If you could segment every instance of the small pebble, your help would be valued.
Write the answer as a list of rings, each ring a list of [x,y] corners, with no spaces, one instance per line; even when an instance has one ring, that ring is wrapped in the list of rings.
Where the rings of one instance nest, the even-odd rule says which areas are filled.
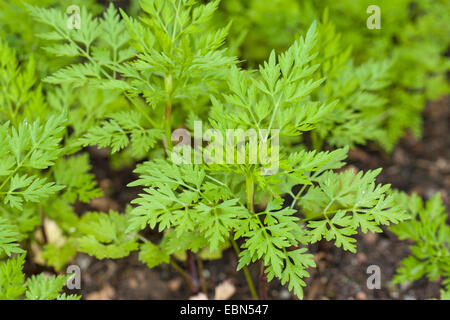
[[[284,300],[287,300],[291,298],[291,295],[289,291],[287,290],[281,290],[279,294],[280,298]]]
[[[411,286],[411,282],[404,282],[400,284],[400,287],[401,291],[406,291]]]
[[[91,262],[89,257],[80,255],[76,260],[77,263],[80,268],[80,269],[85,270],[87,269]]]
[[[360,264],[365,263],[367,260],[367,256],[363,253],[357,253],[356,256],[357,259]]]
[[[367,297],[366,293],[365,293],[361,291],[356,294],[356,299],[361,300],[367,300]]]
[[[182,283],[182,280],[180,278],[176,278],[171,280],[168,282],[169,291],[170,289],[173,293],[174,292],[178,291]]]
[[[368,244],[374,244],[377,240],[378,237],[377,234],[370,232],[368,233],[363,235],[363,241],[367,243]]]
[[[203,293],[197,293],[199,294],[190,297],[189,300],[208,300],[208,297]]]
[[[135,278],[131,278],[129,281],[129,287],[133,289],[136,289],[138,287],[138,283],[136,279]]]

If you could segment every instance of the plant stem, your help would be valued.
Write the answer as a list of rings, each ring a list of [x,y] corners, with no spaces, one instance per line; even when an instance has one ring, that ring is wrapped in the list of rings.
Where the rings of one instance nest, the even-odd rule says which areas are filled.
[[[198,273],[200,282],[201,290],[206,296],[207,292],[207,285],[204,276],[204,271],[203,273],[204,268],[203,266],[203,262],[200,256],[198,255],[196,255],[198,268]]]
[[[197,294],[199,291],[199,283],[198,279],[197,268],[195,262],[194,254],[191,250],[187,250],[186,252],[187,256],[187,263],[189,275],[191,279],[193,286],[192,291],[193,294]]]
[[[254,213],[254,185],[253,176],[251,173],[247,173],[246,178],[246,185],[247,203],[247,207],[249,211],[249,212]],[[263,300],[267,299],[267,277],[264,271],[265,267],[263,261],[261,261],[261,267],[259,281],[259,299]]]
[[[267,300],[267,277],[265,271],[265,266],[263,261],[260,262],[260,267],[259,286],[259,299],[262,300]]]
[[[167,151],[171,151],[173,146],[172,141],[171,123],[172,105],[172,101],[171,97],[173,88],[172,79],[172,77],[173,76],[169,75],[165,77],[165,83],[166,97],[164,126],[165,128],[165,134],[167,149]]]
[[[244,266],[243,269],[244,274],[249,288],[253,299],[257,301],[258,297],[254,284],[247,266]],[[236,242],[232,237],[231,239],[231,243],[238,257],[239,257],[240,253],[240,251],[239,247]]]
[[[185,280],[187,283],[191,291],[194,291],[194,285],[188,273],[184,270],[176,263],[171,259],[170,259],[169,263]]]
[[[171,258],[170,257],[169,263],[186,281],[191,291],[195,291],[195,287],[188,273],[182,268]],[[139,234],[137,234],[137,237],[144,242],[151,242],[143,236]]]
[[[48,239],[46,230],[45,225],[45,216],[43,212],[42,207],[43,206],[39,205],[39,210],[41,218],[41,229],[43,241],[43,244],[48,244]]]
[[[127,98],[136,108],[149,123],[155,128],[161,128],[160,124],[158,124],[151,118],[146,110],[146,104],[142,101],[140,97],[134,97],[129,94],[125,92],[125,95]]]
[[[323,146],[323,140],[320,136],[316,131],[312,131],[311,133],[311,137],[312,145],[313,149],[319,152],[320,151],[322,150]]]
[[[249,212],[254,213],[254,183],[253,176],[251,173],[247,173],[246,178],[246,185],[247,203],[247,207],[249,211]],[[266,285],[267,283],[267,279],[266,275],[264,271],[264,264],[261,260],[260,282],[259,285],[259,299],[264,300],[267,298],[267,289]]]
[[[253,176],[251,173],[247,173],[246,178],[246,188],[247,204],[247,208],[249,212],[254,213],[254,187]]]
[[[167,149],[168,151],[172,150],[173,144],[172,145],[171,125],[171,115],[172,107],[171,102],[169,99],[166,101],[165,114],[165,134]]]

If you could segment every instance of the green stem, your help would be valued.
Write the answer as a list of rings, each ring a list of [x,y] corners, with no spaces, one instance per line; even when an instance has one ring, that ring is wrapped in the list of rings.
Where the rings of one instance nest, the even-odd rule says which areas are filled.
[[[172,267],[184,278],[188,285],[191,291],[195,291],[195,287],[191,279],[191,278],[187,272],[181,268],[178,264],[174,262],[172,258],[171,257],[169,262]]]
[[[316,131],[312,131],[311,134],[312,146],[314,150],[318,151],[318,152],[322,150],[323,146],[323,140],[320,136]]]
[[[41,205],[39,205],[39,210],[41,218],[41,229],[43,241],[43,245],[48,244],[48,240],[47,233],[45,226],[45,216]]]
[[[165,128],[165,134],[167,149],[169,151],[171,151],[173,146],[172,141],[171,119],[172,109],[172,101],[171,97],[173,88],[172,79],[172,75],[167,75],[164,80],[165,84],[166,97],[164,126]]]
[[[165,113],[165,136],[166,140],[167,148],[168,151],[172,150],[173,144],[172,145],[171,125],[171,116],[172,106],[170,100],[167,100],[166,102]]]
[[[129,94],[125,92],[125,95],[128,99],[144,117],[154,128],[160,128],[160,126],[151,118],[146,110],[147,107],[140,97],[134,97]]]
[[[249,288],[253,299],[256,300],[258,299],[258,296],[252,279],[249,271],[247,267],[245,266],[244,265],[243,270],[244,274]],[[232,237],[231,239],[231,243],[238,257],[240,256],[240,250],[236,242]]]
[[[247,208],[249,212],[254,213],[254,187],[253,176],[251,173],[247,173],[246,176],[246,188],[247,204]]]
[[[254,214],[254,181],[253,176],[251,172],[247,172],[246,177],[246,184],[247,204],[248,211]],[[264,271],[264,264],[261,260],[261,267],[259,289],[259,298],[265,300],[267,296],[267,285],[266,287],[267,280],[266,275]],[[258,216],[257,219],[259,220]]]

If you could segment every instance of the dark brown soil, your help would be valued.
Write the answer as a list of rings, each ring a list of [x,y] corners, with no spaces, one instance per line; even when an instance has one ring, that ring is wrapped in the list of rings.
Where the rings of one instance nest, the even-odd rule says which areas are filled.
[[[408,255],[408,244],[399,240],[387,230],[382,234],[368,234],[358,236],[358,254],[351,254],[326,243],[311,246],[310,250],[315,256],[317,268],[310,270],[311,277],[307,279],[308,285],[305,289],[305,299],[422,299],[439,297],[439,283],[423,279],[413,283],[400,286],[391,284],[392,277],[401,260]],[[370,152],[365,149],[353,149],[349,155],[349,165],[362,169],[384,168],[379,178],[379,183],[390,183],[394,187],[407,192],[416,192],[426,200],[439,191],[448,209],[450,202],[450,140],[449,136],[450,110],[450,97],[445,97],[438,101],[429,103],[424,112],[424,134],[422,139],[418,140],[408,133],[401,141],[390,156],[377,152]],[[136,253],[124,259],[100,261],[81,253],[76,259],[82,270],[82,293],[86,299],[188,299],[191,295],[183,279],[167,264],[151,270],[138,261]],[[119,172],[111,170],[108,166],[107,155],[97,152],[91,152],[96,169],[96,174],[103,188],[112,191],[107,198],[91,203],[91,207],[100,210],[116,209],[123,210],[126,203],[136,196],[138,190],[123,187],[134,178],[130,171],[124,170]],[[230,248],[224,252],[221,260],[204,261],[204,273],[208,289],[208,297],[212,298],[217,285],[225,280],[230,280],[237,290],[231,299],[250,299],[250,294],[242,272],[236,272],[237,258]],[[368,265],[378,265],[381,270],[381,289],[367,290],[366,281],[369,276],[366,272]],[[275,280],[268,285],[269,299],[293,299],[287,288]],[[258,266],[254,265],[249,268],[253,274],[258,274]]]

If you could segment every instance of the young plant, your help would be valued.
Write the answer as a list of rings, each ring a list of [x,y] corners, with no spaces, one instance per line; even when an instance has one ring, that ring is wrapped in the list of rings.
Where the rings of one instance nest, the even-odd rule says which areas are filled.
[[[56,223],[64,235],[63,243],[43,243],[42,259],[59,271],[79,251],[101,259],[126,257],[133,251],[139,251],[139,259],[151,268],[166,262],[183,275],[194,292],[200,289],[195,265],[201,270],[201,256],[216,255],[231,246],[239,257],[237,269],[242,269],[254,299],[257,295],[248,265],[260,263],[259,298],[266,298],[266,282],[277,278],[301,299],[309,267],[316,266],[307,246],[323,239],[351,252],[356,252],[355,233],[382,232],[380,226],[398,223],[409,218],[390,191],[390,185],[377,185],[375,180],[380,170],[354,173],[343,169],[348,146],[382,137],[385,100],[377,93],[389,83],[387,62],[352,62],[349,50],[341,52],[342,45],[326,15],[319,25],[315,23],[282,54],[272,53],[258,70],[242,70],[224,45],[230,26],[214,28],[213,14],[218,7],[218,1],[200,4],[190,0],[142,0],[140,18],[132,18],[122,11],[120,16],[111,4],[102,18],[96,18],[86,7],[81,10],[82,29],[67,29],[67,17],[62,10],[27,6],[29,13],[50,30],[39,35],[47,42],[47,52],[71,59],[46,78],[48,106],[36,104],[45,120],[37,120],[28,115],[28,104],[22,107],[18,98],[5,96],[0,101],[13,106],[7,116],[11,122],[1,125],[2,141],[13,141],[0,146],[0,175],[5,177],[0,187],[0,218],[0,249],[8,255],[22,253],[17,241],[35,241],[30,236],[39,225],[50,219]],[[86,212],[80,217],[74,213],[73,204],[77,200],[85,202],[102,194],[93,181],[88,156],[83,153],[72,155],[83,146],[110,147],[111,155],[119,152],[128,163],[141,162],[134,171],[139,177],[129,185],[143,187],[142,192],[123,213]],[[34,286],[21,281],[21,256],[17,256],[3,268],[19,279],[13,297],[20,297]],[[58,297],[60,277],[52,280],[50,293],[32,293],[31,297]],[[309,151],[300,142],[303,134],[312,131],[316,151]],[[145,236],[149,226],[159,232],[159,241],[152,242]],[[194,142],[184,135],[181,142],[178,129],[194,130]],[[341,148],[331,151],[321,151],[324,142]],[[32,90],[41,90],[29,78]],[[18,221],[26,218],[33,222],[29,225]],[[181,267],[185,260],[188,272]]]
[[[136,170],[140,178],[131,186],[145,186],[144,192],[133,202],[136,206],[129,214],[127,231],[130,239],[135,239],[136,233],[150,226],[162,233],[161,242],[153,243],[139,235],[139,258],[151,267],[164,263],[171,263],[175,268],[181,269],[175,261],[177,253],[185,251],[197,252],[205,248],[212,252],[222,250],[231,244],[239,256],[238,269],[244,269],[251,292],[256,296],[251,276],[246,268],[251,263],[259,262],[261,266],[260,298],[265,298],[265,283],[276,277],[300,298],[303,294],[304,278],[308,276],[307,268],[315,265],[305,246],[321,239],[334,240],[336,245],[352,252],[356,251],[354,235],[359,228],[363,232],[381,232],[379,226],[402,221],[406,217],[388,194],[389,186],[376,185],[374,181],[380,170],[355,174],[350,171],[339,173],[332,171],[343,167],[347,149],[341,149],[331,152],[303,151],[292,153],[282,143],[309,131],[331,109],[335,102],[312,101],[311,93],[319,87],[323,80],[313,80],[318,65],[312,63],[316,54],[316,32],[314,23],[309,31],[283,54],[277,56],[274,52],[256,74],[233,68],[227,71],[227,93],[218,99],[213,97],[209,123],[210,133],[196,139],[209,141],[206,147],[198,149],[174,147],[169,158],[153,160],[138,166]],[[260,143],[256,145],[245,139],[235,144],[234,139],[223,144],[220,139],[226,136],[229,129],[247,131],[252,129]],[[108,256],[100,245],[85,251],[100,257]],[[223,149],[228,143],[237,149],[230,159]],[[106,236],[100,228],[91,236],[99,242]],[[290,207],[281,196],[290,193],[295,200]],[[255,152],[263,161],[254,163],[249,159]],[[302,189],[295,195],[291,189],[299,184]],[[239,156],[247,154],[242,162]],[[279,136],[281,144],[276,143]]]
[[[370,14],[365,13],[371,2],[366,0],[333,2],[328,0],[314,3],[320,7],[328,6],[339,31],[345,32],[344,45],[350,45],[354,47],[355,58],[360,61],[365,61],[373,57],[390,60],[392,64],[390,78],[393,85],[387,88],[384,97],[388,99],[389,103],[382,126],[386,137],[382,145],[387,151],[391,151],[397,142],[404,134],[406,130],[410,130],[416,137],[420,137],[422,130],[422,118],[421,113],[427,101],[436,99],[443,95],[448,94],[450,89],[446,76],[449,69],[449,59],[447,53],[450,43],[447,35],[450,31],[448,23],[449,15],[449,5],[447,1],[437,1],[421,0],[417,1],[403,0],[393,2],[386,0],[375,3],[380,8],[381,20],[381,29],[370,29],[366,27],[366,21]]]
[[[94,118],[89,110],[76,108],[78,115],[70,122],[75,129],[71,137],[77,138],[86,126],[86,117],[90,122],[104,116],[95,126],[88,125],[89,129],[78,145],[97,145],[101,147],[110,147],[112,154],[124,149],[127,157],[136,160],[149,158],[151,152],[161,157],[163,144],[155,144],[165,140],[165,149],[171,150],[171,127],[182,125],[186,117],[192,113],[202,114],[209,95],[217,91],[224,78],[224,68],[236,63],[235,58],[226,56],[224,50],[220,49],[226,36],[228,27],[212,31],[204,27],[217,7],[218,2],[212,2],[207,5],[197,5],[192,1],[142,1],[143,16],[140,21],[127,16],[123,11],[123,21],[111,4],[101,20],[96,19],[83,7],[81,15],[83,31],[65,29],[66,17],[61,11],[28,6],[28,10],[35,19],[49,26],[50,32],[41,34],[42,38],[52,42],[47,50],[57,55],[81,58],[81,63],[68,65],[44,80],[49,83],[63,86],[49,97],[58,108],[67,107],[74,103],[63,97],[69,85],[79,87],[87,86],[109,91],[122,93],[130,103],[120,113],[112,109],[110,113],[97,112]],[[96,252],[92,238],[86,237],[79,240],[81,251]],[[100,237],[98,245],[108,244],[110,237]],[[122,221],[111,219],[110,226],[123,225]],[[111,37],[100,37],[102,31],[106,31]],[[109,252],[109,256],[118,257],[118,253]],[[178,111],[172,116],[174,107]],[[69,97],[75,95],[69,91]]]
[[[29,299],[78,299],[78,296],[59,294],[69,277],[63,275],[56,277],[46,277],[42,274],[30,277],[25,282],[22,270],[25,259],[25,253],[12,258],[11,255],[25,252],[18,246],[18,241],[27,240],[28,244],[32,239],[31,234],[41,222],[44,216],[42,211],[49,207],[41,204],[65,187],[49,180],[45,177],[43,171],[53,164],[60,152],[59,144],[63,127],[61,126],[63,119],[50,116],[44,126],[38,120],[29,124],[23,121],[16,129],[7,122],[0,126],[0,140],[9,142],[0,144],[0,156],[2,160],[0,171],[1,182],[0,187],[0,258],[9,257],[6,261],[0,262],[0,299],[18,299],[22,297]]]
[[[381,125],[385,117],[386,107],[388,109],[387,100],[383,95],[383,89],[390,84],[390,65],[388,61],[379,61],[371,60],[356,66],[353,60],[351,47],[344,48],[341,34],[336,32],[336,26],[329,21],[329,11],[326,9],[318,26],[318,45],[319,55],[315,58],[314,62],[321,65],[316,76],[326,78],[317,93],[317,99],[336,100],[336,104],[332,111],[327,114],[311,133],[313,147],[317,150],[322,150],[325,141],[332,146],[339,147],[347,146],[353,148],[357,145],[363,145],[370,141],[376,141],[383,145],[387,138]]]
[[[7,121],[16,126],[25,119],[31,120],[36,118],[36,113],[45,116],[48,112],[45,103],[45,99],[40,82],[38,80],[35,67],[35,60],[31,56],[26,64],[20,64],[16,57],[14,50],[10,49],[9,45],[1,39],[0,41],[0,104],[2,107],[0,110],[0,119],[3,123]]]
[[[4,107],[0,115],[0,157],[2,161],[0,167],[0,260],[15,254],[25,252],[19,246],[19,241],[28,252],[37,246],[41,252],[33,256],[33,260],[46,264],[60,270],[76,253],[75,245],[68,238],[78,218],[71,205],[76,201],[88,202],[91,198],[101,195],[101,191],[97,188],[92,175],[88,173],[90,166],[88,156],[81,154],[65,159],[66,149],[64,137],[69,135],[66,118],[67,112],[57,113],[48,108],[34,69],[33,59],[26,65],[20,64],[12,50],[4,43],[0,42],[0,55],[2,59],[0,66],[0,77],[4,90],[0,94],[0,101]],[[25,283],[22,269],[25,259],[25,255],[13,257],[2,263],[0,275],[3,298],[21,298],[26,290],[25,296],[30,299],[73,298],[58,293],[67,280],[66,276],[46,278],[42,275],[30,277]],[[50,242],[46,230],[47,223],[55,223],[63,231],[65,236],[58,244]],[[8,291],[10,286],[15,289]]]
[[[83,8],[81,18],[84,24],[82,32],[65,28],[66,18],[59,10],[28,7],[30,12],[35,19],[50,26],[53,31],[42,35],[45,39],[58,41],[50,47],[50,51],[58,55],[81,56],[85,62],[69,65],[59,70],[45,80],[50,83],[55,84],[67,83],[78,86],[87,84],[124,93],[131,105],[121,112],[113,112],[104,116],[105,120],[90,129],[81,142],[85,145],[97,145],[101,147],[111,147],[113,153],[121,150],[130,145],[133,158],[144,158],[155,145],[156,141],[162,141],[164,137],[167,148],[171,150],[171,136],[172,128],[181,125],[189,113],[202,114],[208,95],[218,91],[218,81],[223,80],[225,68],[236,63],[236,59],[225,55],[225,50],[220,49],[227,34],[228,27],[215,30],[205,29],[206,24],[217,7],[217,1],[204,5],[195,5],[195,1],[156,1],[148,0],[141,3],[143,14],[140,20],[129,17],[122,11],[123,21],[111,4],[102,19],[98,21]],[[102,37],[102,30],[110,36]],[[178,110],[173,116],[174,107]]]
[[[228,40],[235,52],[252,66],[261,62],[273,49],[284,50],[300,32],[304,32],[313,20],[318,20],[327,7],[331,18],[338,32],[342,34],[340,41],[342,48],[352,47],[352,55],[355,66],[376,59],[379,66],[373,65],[374,70],[369,72],[375,75],[381,75],[386,63],[390,64],[388,80],[393,84],[381,91],[380,97],[390,102],[383,106],[382,112],[367,115],[367,120],[376,116],[378,130],[382,133],[381,137],[377,133],[375,140],[385,151],[392,151],[398,140],[404,135],[406,130],[412,131],[416,137],[420,137],[422,121],[421,113],[428,99],[436,99],[450,91],[446,75],[449,69],[448,49],[449,17],[448,2],[441,0],[436,1],[422,0],[418,1],[402,0],[394,2],[386,0],[375,3],[380,9],[381,30],[367,28],[367,19],[371,16],[367,12],[367,7],[375,4],[367,0],[324,1],[266,0],[239,1],[235,0],[224,0],[220,8],[221,21],[233,19],[235,21]],[[358,136],[367,131],[363,130]]]
[[[35,35],[42,31],[42,27],[31,19],[26,9],[27,5],[38,5],[42,7],[52,7],[57,8],[63,12],[72,5],[83,5],[89,8],[91,12],[99,13],[103,10],[103,6],[99,5],[96,0],[34,0],[12,1],[1,0],[0,3],[0,38],[4,40],[17,52],[19,60],[27,60],[32,56],[39,62],[36,67],[38,72],[41,76],[52,70],[56,67],[61,66],[60,62],[56,61],[44,51],[37,50],[45,43]]]
[[[440,278],[447,293],[450,289],[450,227],[446,222],[448,217],[439,194],[434,195],[430,200],[424,203],[420,197],[415,194],[408,196],[403,193],[396,194],[397,201],[406,211],[411,219],[390,228],[398,237],[401,240],[409,240],[415,242],[410,247],[411,255],[401,261],[401,265],[393,279],[393,283],[402,283],[415,281],[425,276],[431,281]]]
[[[21,254],[4,262],[0,262],[0,300],[16,300],[20,299],[33,300],[79,300],[81,297],[77,295],[68,295],[65,293],[61,293],[65,285],[70,277],[64,275],[54,276],[47,276],[43,273],[32,276],[25,280],[25,276],[22,269],[25,262],[25,254]]]

